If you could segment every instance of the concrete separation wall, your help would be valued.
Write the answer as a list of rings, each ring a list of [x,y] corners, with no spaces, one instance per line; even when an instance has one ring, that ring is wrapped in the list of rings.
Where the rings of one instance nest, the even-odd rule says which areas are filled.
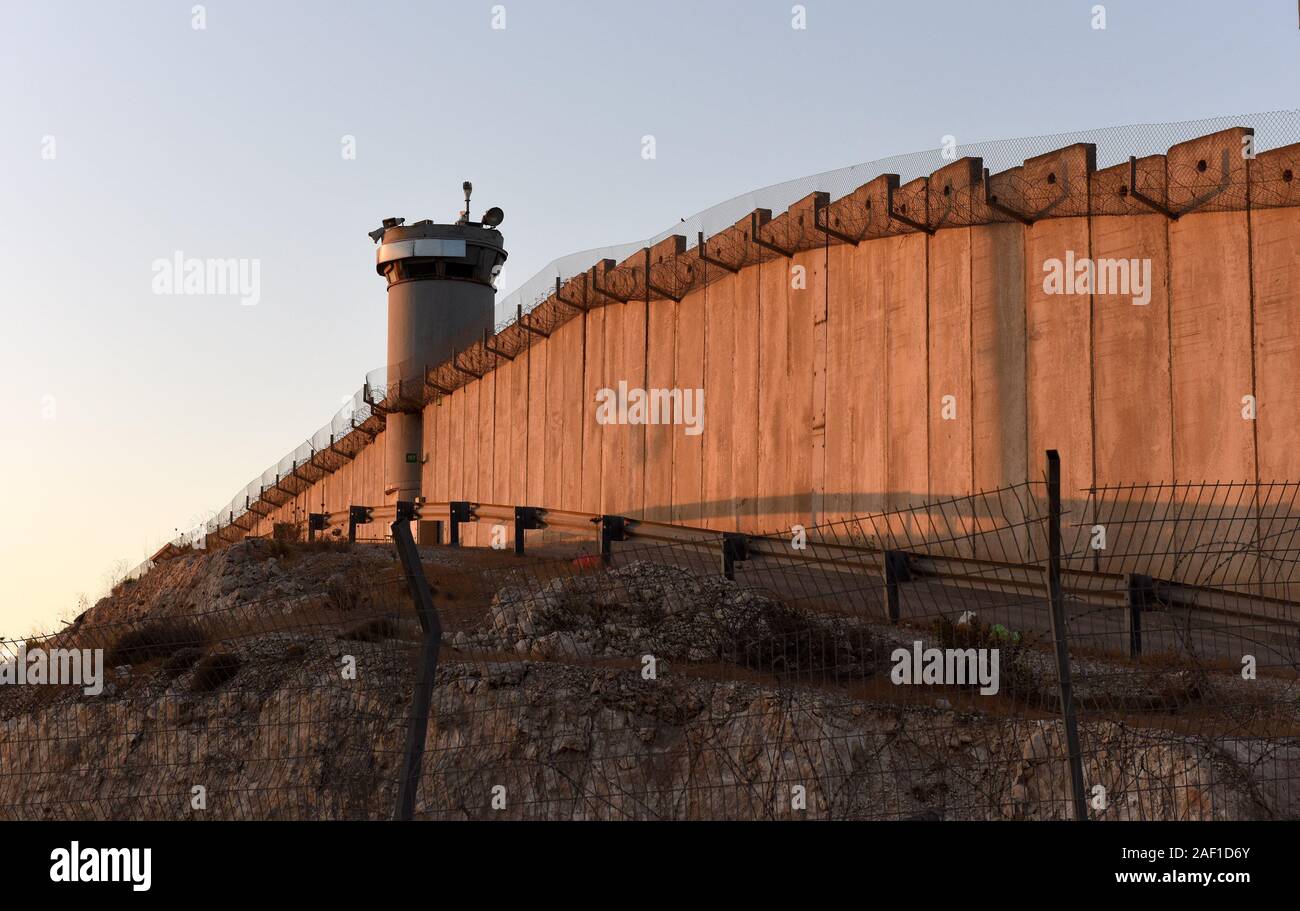
[[[1081,502],[1088,487],[1126,482],[1300,479],[1300,191],[1300,145],[1247,156],[1249,130],[1235,129],[1206,136],[1128,164],[1097,171],[1091,146],[1068,146],[998,174],[984,175],[979,159],[963,159],[905,185],[885,174],[836,201],[815,192],[776,217],[761,209],[700,243],[674,236],[619,263],[604,261],[574,278],[519,322],[482,345],[430,370],[422,398],[425,416],[424,491],[429,500],[461,499],[609,513],[764,533],[1039,478],[1045,448],[1061,452],[1064,488]],[[384,503],[381,447],[366,444],[340,468],[308,479],[213,542],[270,532],[273,521],[304,521],[306,513]],[[702,424],[598,421],[598,399],[621,388],[669,390],[678,422],[695,417],[676,405],[703,395]]]

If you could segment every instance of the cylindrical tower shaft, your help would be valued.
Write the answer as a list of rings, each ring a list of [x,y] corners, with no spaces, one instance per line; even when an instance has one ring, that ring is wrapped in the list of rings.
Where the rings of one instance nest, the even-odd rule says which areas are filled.
[[[378,243],[375,268],[388,281],[387,387],[380,398],[388,413],[385,435],[385,499],[387,503],[422,500],[421,474],[425,459],[421,405],[427,370],[448,360],[455,351],[467,349],[494,327],[495,278],[507,256],[501,234],[492,226],[467,221],[467,215],[455,224],[437,224],[427,220],[407,226],[399,219],[386,219],[383,227],[371,235]]]

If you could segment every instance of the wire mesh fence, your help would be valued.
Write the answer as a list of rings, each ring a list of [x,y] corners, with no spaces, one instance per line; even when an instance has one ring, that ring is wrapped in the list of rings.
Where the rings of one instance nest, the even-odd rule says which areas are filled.
[[[395,578],[337,579],[317,589],[244,600],[238,590],[206,591],[203,600],[175,601],[166,589],[136,596],[151,580],[124,583],[116,595],[56,634],[0,642],[0,662],[12,685],[0,687],[0,819],[369,819],[389,816],[404,736],[417,632],[403,581]],[[278,559],[312,560],[328,546],[278,548],[265,541],[229,553],[240,566],[230,577],[250,585]]]
[[[93,694],[75,680],[58,686],[0,686],[0,815],[10,818],[387,818],[400,814],[398,796],[409,763],[413,819],[460,819],[1264,819],[1300,817],[1296,615],[1292,595],[1293,484],[1205,484],[1097,488],[1063,508],[1050,479],[772,535],[681,533],[668,542],[551,540],[522,556],[493,549],[422,547],[420,573],[404,574],[388,546],[247,541],[222,552],[174,559],[51,636],[5,643],[0,675],[63,660],[67,650],[103,650],[103,690]],[[427,678],[427,735],[409,743],[410,711]],[[424,584],[440,628],[422,629],[412,599]]]
[[[702,211],[644,240],[583,251],[560,257],[499,301],[497,313],[502,328],[510,322],[521,305],[526,312],[554,290],[555,279],[568,280],[605,258],[621,261],[643,247],[651,246],[674,234],[683,234],[691,245],[702,231],[707,237],[727,229],[759,207],[781,213],[792,203],[820,190],[834,199],[845,197],[879,175],[893,173],[904,183],[929,174],[964,157],[979,158],[993,174],[1016,168],[1028,159],[1078,143],[1095,144],[1098,169],[1126,162],[1131,157],[1162,155],[1173,145],[1235,126],[1253,128],[1256,151],[1274,149],[1300,141],[1300,110],[1226,116],[1183,122],[1129,125],[1013,139],[958,144],[953,137],[950,145],[866,162],[781,182],[743,194]],[[1184,175],[1189,185],[1205,180],[1204,173]]]
[[[1124,810],[1135,815],[1185,819],[1294,817],[1296,810],[1297,709],[1300,705],[1296,674],[1300,659],[1300,615],[1297,610],[1295,483],[1205,483],[1120,485],[1091,490],[1068,539],[1066,564],[1091,574],[1092,583],[1071,597],[1071,651],[1082,672],[1076,698],[1099,805],[1119,786],[1132,795]],[[1125,743],[1142,761],[1122,767],[1106,759]],[[1141,730],[1131,720],[1135,718],[1149,719]]]

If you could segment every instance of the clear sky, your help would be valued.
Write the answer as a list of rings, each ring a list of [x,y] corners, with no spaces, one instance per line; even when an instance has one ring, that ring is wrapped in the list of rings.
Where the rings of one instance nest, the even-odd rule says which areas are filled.
[[[934,147],[949,133],[960,143],[1125,124],[1295,108],[1300,95],[1300,31],[1295,0],[1114,0],[1106,3],[1106,29],[1093,29],[1093,0],[1014,0],[981,2],[806,0],[806,29],[791,28],[791,1],[751,0],[310,2],[218,0],[203,4],[141,0],[0,2],[0,371],[7,405],[1,428],[0,634],[23,634],[74,608],[80,592],[97,598],[113,561],[137,562],[178,531],[193,525],[322,424],[384,356],[385,294],[366,233],[384,217],[454,219],[464,178],[475,182],[475,210],[501,205],[510,260],[502,284],[507,292],[559,254],[646,237],[707,206],[770,183],[861,161]],[[153,263],[182,251],[186,257],[258,259],[261,297],[250,307],[231,295],[155,295]],[[641,157],[646,134],[655,136],[655,159]]]

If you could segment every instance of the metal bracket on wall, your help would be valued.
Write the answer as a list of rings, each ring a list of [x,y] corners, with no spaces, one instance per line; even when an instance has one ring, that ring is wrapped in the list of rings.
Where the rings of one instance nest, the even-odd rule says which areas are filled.
[[[935,222],[934,226],[936,231],[945,226],[954,209],[952,193],[952,186],[949,184],[944,187],[945,192],[944,197],[944,204],[943,208]]]
[[[1182,215],[1192,213],[1225,191],[1231,183],[1230,154],[1229,149],[1223,149],[1221,155],[1221,174],[1219,184],[1205,193],[1193,198],[1189,204],[1181,209],[1182,210],[1171,217],[1176,218]],[[1205,162],[1201,161],[1199,165],[1201,170],[1204,170]]]
[[[624,516],[608,515],[603,515],[596,519],[591,520],[600,524],[600,555],[605,562],[609,562],[612,556],[612,543],[626,540],[626,520]]]
[[[624,304],[628,303],[631,298],[617,294],[607,287],[602,286],[599,279],[599,275],[602,268],[608,273],[611,265],[616,266],[613,260],[605,259],[593,266],[590,271],[591,279],[591,287],[595,292]]]
[[[452,391],[433,381],[430,377],[432,373],[432,367],[426,370],[425,382],[427,387],[431,388],[440,395],[445,396],[450,396]]]
[[[514,553],[521,556],[525,553],[525,540],[524,531],[529,530],[540,530],[546,527],[543,518],[544,510],[538,507],[516,506],[514,512]]]
[[[912,227],[929,235],[933,235],[936,230],[924,222],[915,220],[894,210],[894,194],[897,187],[892,179],[886,186],[886,213],[888,218]],[[926,195],[928,207],[928,191]]]
[[[349,506],[349,528],[348,539],[350,543],[355,543],[356,539],[356,526],[364,524],[369,524],[372,520],[371,516],[372,508],[365,506]]]
[[[982,173],[983,196],[985,204],[989,207],[1021,222],[1026,225],[1032,225],[1034,219],[1026,214],[1000,203],[996,194],[991,194],[989,168],[983,168]]]
[[[721,546],[721,566],[723,576],[730,580],[735,580],[735,563],[745,561],[749,558],[748,538],[744,533],[723,532]]]
[[[495,356],[500,357],[512,362],[515,357],[493,347],[490,341],[492,334],[489,329],[484,328],[482,344],[485,350]]]
[[[449,506],[449,545],[455,547],[460,545],[460,538],[459,525],[475,520],[472,504],[467,501],[450,501]]]
[[[676,295],[664,289],[659,287],[651,281],[651,272],[650,247],[644,248],[646,285],[648,297],[649,292],[653,292],[661,296],[674,302],[679,302],[683,299],[681,295]]]
[[[787,258],[793,257],[794,251],[787,250],[762,238],[760,233],[759,216],[760,212],[764,213],[764,222],[770,221],[771,215],[770,210],[762,209],[751,210],[751,239],[761,248],[769,250]]]
[[[831,227],[822,220],[822,213],[829,210],[829,198],[823,201],[819,196],[814,202],[814,227],[826,234],[856,247],[865,237],[865,227],[862,235],[855,237]]]
[[[516,321],[525,331],[539,336],[545,339],[550,337],[550,333],[542,330],[531,325],[530,321],[525,315],[522,310],[522,304],[518,304],[516,312]]]
[[[711,265],[713,265],[733,273],[738,273],[741,267],[731,265],[723,261],[710,257],[707,252],[703,233],[702,231],[698,233],[697,249],[700,260]]]
[[[583,312],[589,309],[586,305],[567,300],[561,295],[562,279],[557,275],[554,295],[557,301],[566,306],[578,311]],[[582,275],[584,302],[587,298],[587,290],[588,276],[585,271]]]
[[[459,353],[453,348],[453,356],[451,360],[451,364],[454,369],[475,379],[482,379],[482,374],[476,372],[463,367],[459,365]]]
[[[1134,155],[1129,157],[1129,182],[1127,188],[1127,193],[1142,204],[1171,220],[1177,220],[1180,215],[1137,189],[1137,159]]]

